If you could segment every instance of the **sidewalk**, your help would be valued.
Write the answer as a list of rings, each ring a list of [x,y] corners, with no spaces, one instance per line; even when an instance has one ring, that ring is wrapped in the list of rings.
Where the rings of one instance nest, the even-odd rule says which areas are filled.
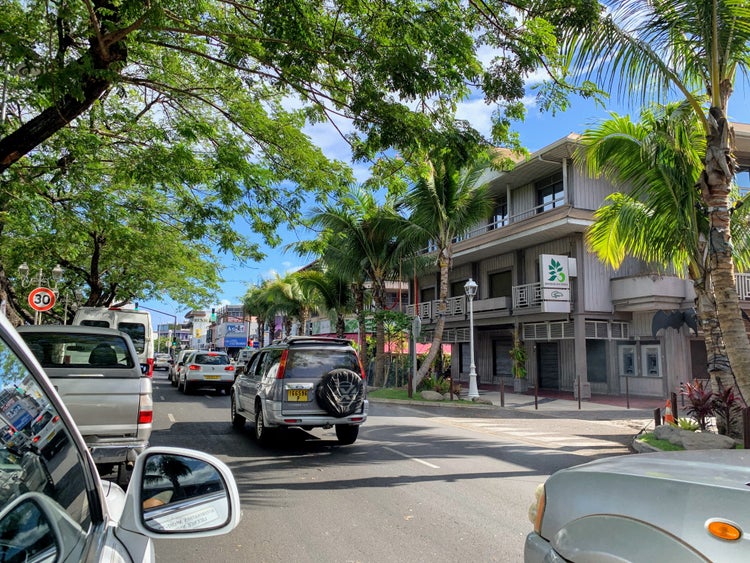
[[[664,407],[665,400],[655,397],[642,397],[608,396],[596,395],[589,399],[578,401],[571,392],[540,390],[536,398],[532,390],[525,394],[510,393],[506,388],[502,396],[498,387],[479,386],[479,400],[476,404],[457,403],[446,400],[440,402],[402,401],[421,406],[462,407],[491,409],[501,407],[505,409],[532,412],[553,417],[574,418],[583,420],[620,421],[639,429],[654,425],[654,409]],[[460,399],[468,400],[468,390],[463,388]],[[385,400],[371,399],[372,402],[392,402]]]

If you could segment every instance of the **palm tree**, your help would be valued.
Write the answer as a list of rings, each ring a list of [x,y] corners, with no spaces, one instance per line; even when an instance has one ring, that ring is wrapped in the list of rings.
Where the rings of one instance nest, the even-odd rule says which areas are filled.
[[[321,310],[331,317],[335,324],[337,336],[342,339],[345,335],[345,319],[347,314],[353,312],[353,296],[350,284],[347,280],[336,274],[330,268],[323,271],[315,269],[308,269],[296,273],[295,277],[300,286],[310,291],[315,291],[318,296],[317,301]]]
[[[312,222],[325,228],[330,238],[322,259],[327,267],[352,280],[352,287],[360,329],[360,351],[363,363],[367,366],[365,311],[365,289],[368,285],[377,310],[385,310],[386,282],[398,279],[399,266],[404,250],[397,237],[403,226],[403,219],[396,214],[392,206],[387,202],[383,205],[378,204],[373,193],[358,188],[336,205],[329,205],[316,210]],[[375,385],[381,385],[384,381],[384,346],[385,336],[382,317],[376,316],[376,332]]]
[[[708,219],[700,210],[700,193],[696,185],[702,169],[701,154],[705,154],[705,137],[689,105],[685,102],[642,111],[640,123],[633,123],[629,117],[615,115],[581,135],[581,147],[575,156],[576,164],[585,167],[590,176],[604,175],[616,186],[622,186],[628,193],[616,192],[596,213],[596,220],[587,233],[587,243],[600,259],[618,269],[626,256],[637,258],[655,267],[687,277],[693,282],[697,298],[698,312],[706,343],[709,374],[718,391],[717,375],[724,386],[734,387],[733,379],[720,334],[713,295],[707,290],[705,242],[708,236]],[[742,263],[748,259],[748,239],[735,237],[735,252]],[[728,430],[722,421],[718,421],[722,434]],[[733,229],[739,214],[733,215]]]
[[[747,75],[750,62],[750,3],[733,0],[608,0],[601,3],[613,10],[584,33],[564,36],[561,43],[563,60],[570,60],[569,74],[583,80],[593,79],[600,84],[612,85],[619,80],[620,92],[640,101],[663,101],[670,92],[677,91],[687,101],[699,122],[706,141],[705,156],[698,184],[709,224],[707,276],[716,297],[717,313],[725,346],[739,389],[744,397],[750,397],[750,345],[742,318],[735,284],[730,221],[730,193],[736,169],[733,153],[733,128],[727,118],[728,104],[737,72]]]
[[[416,182],[403,198],[402,204],[408,214],[408,225],[402,233],[403,240],[413,247],[425,248],[429,243],[436,247],[436,263],[440,271],[439,311],[446,311],[449,282],[448,276],[453,257],[453,244],[455,239],[465,234],[472,228],[491,215],[493,208],[493,200],[487,183],[478,184],[480,177],[489,169],[490,161],[484,156],[471,161],[469,156],[459,156],[447,150],[435,150],[428,160],[427,173]],[[439,315],[429,353],[416,374],[413,384],[414,389],[424,377],[435,360],[441,347],[445,321],[445,315]]]

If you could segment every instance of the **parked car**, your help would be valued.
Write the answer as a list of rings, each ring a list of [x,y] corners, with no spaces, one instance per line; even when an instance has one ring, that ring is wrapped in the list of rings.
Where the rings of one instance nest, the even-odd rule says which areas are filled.
[[[180,351],[177,355],[169,370],[169,379],[172,385],[177,386],[179,381],[180,375],[180,369],[184,366],[184,362],[187,357],[191,354],[197,350],[190,349],[186,349]]]
[[[725,563],[748,561],[748,531],[750,527],[750,454],[745,450],[698,450],[632,455],[608,458],[559,471],[551,476],[538,491],[538,497],[529,514],[535,529],[526,537],[524,557],[526,563],[613,561],[649,562],[660,561],[703,562],[713,561]]]
[[[88,326],[36,325],[19,327],[18,331],[49,376],[72,415],[103,474],[108,474],[116,465],[124,483],[127,474],[125,470],[148,445],[152,429],[153,407],[151,378],[144,376],[138,355],[129,336],[119,330]]]
[[[199,388],[210,387],[217,391],[224,391],[228,393],[234,381],[234,373],[235,367],[232,363],[227,353],[216,351],[194,351],[185,361],[180,371],[180,378],[178,384],[178,389],[187,394]]]
[[[9,452],[0,444],[0,531],[3,561],[155,561],[153,539],[199,538],[227,533],[236,527],[240,518],[240,502],[236,484],[229,467],[208,454],[181,448],[148,448],[135,461],[132,479],[126,493],[114,483],[101,482],[92,457],[68,410],[34,355],[4,315],[0,315],[0,363],[3,367],[0,383],[0,412],[6,420],[20,408],[27,416],[14,418],[27,425],[45,411],[58,418],[60,432],[65,435],[64,444],[47,460],[31,446],[19,446],[25,451]],[[153,483],[165,488],[167,479],[173,487],[155,501]]]
[[[60,417],[51,411],[44,409],[36,418],[32,423],[29,429],[29,434],[31,437],[31,444],[39,454],[44,456],[49,459],[65,440],[65,435],[61,430],[61,424]]]
[[[169,370],[172,360],[170,354],[161,353],[157,353],[154,357],[154,370]]]
[[[254,421],[256,439],[262,443],[270,441],[275,430],[294,426],[309,429],[316,427],[335,428],[339,443],[345,445],[355,443],[359,428],[367,419],[368,405],[365,380],[357,353],[346,339],[296,336],[263,348],[253,356],[247,368],[237,379],[231,391],[231,420],[235,428],[242,429],[247,419]]]

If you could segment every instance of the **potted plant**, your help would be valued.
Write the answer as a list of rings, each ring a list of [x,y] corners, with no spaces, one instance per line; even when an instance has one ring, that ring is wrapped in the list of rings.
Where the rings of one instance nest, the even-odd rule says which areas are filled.
[[[514,392],[519,393],[523,393],[527,391],[528,387],[526,363],[527,357],[526,349],[524,343],[519,339],[517,330],[515,331],[513,345],[509,352],[513,362],[512,369],[514,384]]]

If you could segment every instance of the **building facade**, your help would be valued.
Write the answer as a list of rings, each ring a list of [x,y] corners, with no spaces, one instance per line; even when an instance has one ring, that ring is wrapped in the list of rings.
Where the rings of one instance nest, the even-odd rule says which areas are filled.
[[[695,304],[691,281],[658,274],[639,261],[628,259],[615,271],[586,250],[584,235],[607,196],[617,190],[605,180],[591,178],[571,161],[580,136],[571,134],[530,155],[512,170],[487,176],[496,203],[494,217],[455,243],[453,266],[449,274],[449,295],[443,341],[453,344],[452,377],[467,382],[470,362],[469,303],[463,287],[470,278],[479,285],[473,302],[475,361],[479,384],[513,384],[510,353],[515,332],[525,348],[528,385],[544,389],[569,391],[584,398],[597,394],[663,396],[680,391],[680,383],[707,376],[704,338],[691,327],[690,314]],[[438,317],[439,272],[420,276],[411,287],[409,313],[422,319],[422,341],[429,342]],[[750,125],[735,125],[739,177],[746,185],[750,163]],[[656,315],[682,315],[683,322],[654,331]],[[750,299],[746,274],[736,275],[741,300]]]

